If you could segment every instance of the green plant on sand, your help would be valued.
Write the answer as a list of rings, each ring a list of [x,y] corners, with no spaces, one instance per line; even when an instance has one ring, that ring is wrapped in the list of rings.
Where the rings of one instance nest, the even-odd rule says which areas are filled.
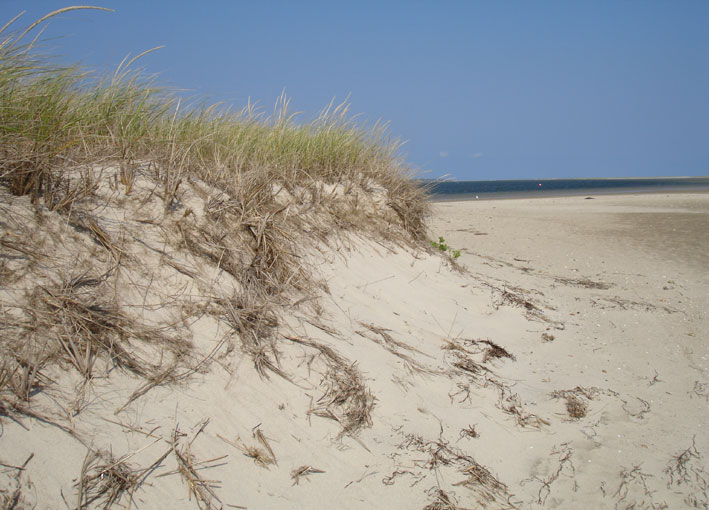
[[[442,252],[447,254],[453,258],[453,259],[457,259],[461,254],[461,250],[456,250],[450,247],[445,241],[444,237],[440,236],[438,242],[434,241],[430,241],[432,247]]]

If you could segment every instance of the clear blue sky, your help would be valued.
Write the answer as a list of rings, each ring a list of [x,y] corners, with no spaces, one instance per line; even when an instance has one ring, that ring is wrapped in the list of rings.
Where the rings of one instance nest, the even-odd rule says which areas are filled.
[[[251,97],[269,110],[283,89],[292,99],[293,108],[314,114],[334,97],[342,100],[349,94],[353,110],[368,121],[389,120],[392,134],[407,141],[404,151],[408,164],[431,178],[447,174],[459,179],[481,179],[709,175],[709,0],[627,1],[387,1],[328,2],[291,1],[96,1],[92,4],[112,8],[117,12],[77,11],[52,20],[46,35],[63,36],[50,44],[65,60],[82,62],[85,66],[114,68],[127,53],[135,54],[160,44],[167,47],[142,59],[142,65],[163,83],[241,107]],[[21,26],[71,2],[48,0],[0,0],[0,25],[25,9]]]

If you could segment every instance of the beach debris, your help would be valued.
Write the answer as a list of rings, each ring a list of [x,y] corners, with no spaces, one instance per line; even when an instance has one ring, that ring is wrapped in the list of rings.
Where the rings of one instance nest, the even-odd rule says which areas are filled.
[[[460,438],[468,437],[469,438],[478,438],[479,434],[476,429],[476,425],[469,425],[467,428],[461,429],[460,434]]]
[[[484,340],[479,340],[475,342],[479,344],[483,344],[487,346],[483,356],[483,363],[485,363],[491,359],[507,358],[515,361],[516,359],[514,355],[510,353],[504,348],[492,341],[488,339]]]
[[[545,425],[550,425],[549,421],[533,413],[526,411],[518,394],[514,393],[507,387],[499,383],[496,383],[499,390],[499,396],[497,406],[505,413],[513,416],[517,425],[523,428],[528,428],[540,429]]]
[[[703,456],[696,446],[696,436],[693,436],[691,446],[674,456],[670,461],[664,471],[668,478],[667,483],[667,487],[676,490],[682,490],[686,491],[684,501],[688,507],[695,508],[705,508],[709,507],[709,474],[706,470],[706,465]]]
[[[692,394],[690,392],[690,397],[694,394],[701,398],[706,399],[709,403],[709,383],[703,383],[697,380],[694,383]]]
[[[620,473],[620,483],[613,495],[616,500],[615,508],[634,508],[665,509],[669,508],[665,502],[655,502],[654,497],[655,491],[650,489],[648,482],[654,478],[652,474],[644,473],[641,469],[641,465],[637,464],[631,469],[623,468]]]
[[[416,473],[412,471],[408,470],[400,469],[395,469],[391,474],[383,478],[382,479],[382,484],[387,485],[394,485],[397,477],[404,475],[409,475],[413,477],[414,481],[410,484],[410,488],[416,485],[425,478],[425,475],[421,473]]]

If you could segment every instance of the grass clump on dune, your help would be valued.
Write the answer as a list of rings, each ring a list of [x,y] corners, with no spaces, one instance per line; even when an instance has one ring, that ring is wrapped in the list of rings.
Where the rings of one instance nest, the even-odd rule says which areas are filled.
[[[116,414],[153,387],[177,381],[203,368],[224,348],[226,355],[238,347],[262,377],[271,372],[290,380],[279,360],[279,314],[287,307],[307,306],[325,285],[313,278],[305,252],[309,248],[347,232],[425,247],[426,192],[409,176],[398,155],[401,144],[390,139],[383,123],[366,130],[351,120],[346,103],[328,105],[314,121],[298,125],[285,97],[280,97],[270,118],[250,105],[235,113],[221,106],[190,105],[131,66],[138,57],[124,60],[112,75],[96,78],[74,66],[62,66],[40,53],[38,30],[47,19],[83,6],[57,10],[20,31],[12,31],[19,16],[0,29],[0,345],[0,413],[30,413],[27,403],[53,380],[44,374],[56,366],[68,368],[86,383],[117,368],[143,381]],[[344,418],[343,432],[354,434],[367,420],[374,401],[353,365],[336,384],[348,390],[348,413],[358,417],[355,426]],[[197,353],[192,347],[193,324],[207,316],[229,330],[231,335]],[[80,395],[66,405],[79,412],[83,404]],[[195,288],[204,301],[199,302],[184,289]],[[228,274],[228,285],[216,282],[219,274]]]

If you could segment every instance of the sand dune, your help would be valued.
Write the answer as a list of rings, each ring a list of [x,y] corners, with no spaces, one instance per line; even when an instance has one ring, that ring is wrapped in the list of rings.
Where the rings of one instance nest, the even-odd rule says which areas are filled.
[[[83,291],[99,288],[105,298],[118,291],[118,306],[103,327],[124,329],[132,350],[95,360],[88,382],[67,362],[42,369],[43,389],[25,406],[3,408],[0,454],[4,506],[18,508],[113,507],[160,508],[572,508],[708,508],[707,442],[709,294],[709,194],[666,195],[436,203],[429,231],[462,253],[455,262],[435,251],[343,234],[303,245],[297,255],[319,283],[318,291],[250,316],[249,303],[220,305],[243,285],[206,254],[201,258],[171,237],[173,225],[144,207],[95,210],[95,228],[78,229],[49,216],[37,224],[27,199],[11,199],[12,220],[5,220],[3,239],[9,241],[15,221],[40,243],[47,257],[21,256],[22,240],[17,238],[2,293],[6,331],[13,331],[11,302],[20,302],[33,273],[47,292],[36,297],[36,314],[48,309],[57,329],[71,324],[73,306],[82,303],[98,313],[102,302],[83,303]],[[106,264],[120,257],[124,266],[106,277],[84,271],[98,257]],[[116,247],[98,242],[97,232],[122,243]],[[137,373],[131,359],[151,367],[149,375]],[[187,205],[197,212],[204,207],[196,194]],[[49,266],[62,269],[69,278],[53,278]],[[97,327],[98,314],[84,327]]]

